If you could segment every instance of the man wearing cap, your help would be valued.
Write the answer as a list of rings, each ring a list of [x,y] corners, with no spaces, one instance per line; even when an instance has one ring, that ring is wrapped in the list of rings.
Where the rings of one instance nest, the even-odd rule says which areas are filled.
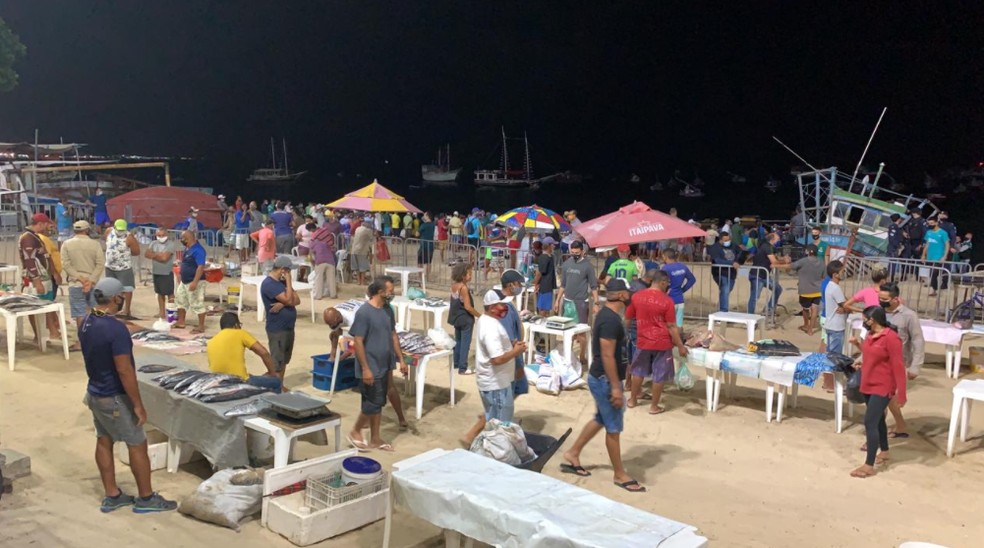
[[[450,236],[450,240],[453,245],[461,245],[463,242],[463,225],[459,211],[454,211],[452,215],[447,220],[448,227]]]
[[[45,246],[40,234],[52,224],[50,219],[45,213],[35,213],[30,224],[20,236],[18,245],[22,263],[24,280],[31,285],[39,298],[48,301],[55,301],[54,278],[55,268],[50,254]],[[50,336],[53,340],[61,337],[59,322],[56,316],[46,315],[45,322]],[[35,331],[36,338],[40,341],[40,334],[35,324],[35,317],[30,315],[29,320]]]
[[[538,313],[542,316],[549,316],[554,310],[553,292],[556,287],[556,276],[553,252],[556,242],[552,237],[548,236],[541,240],[542,246],[542,251],[536,258],[537,267],[533,281],[537,296],[536,303]]]
[[[683,343],[676,321],[675,304],[668,294],[670,283],[669,275],[664,271],[660,270],[655,272],[652,287],[636,292],[631,299],[631,303],[626,311],[626,319],[636,319],[637,351],[632,360],[631,383],[631,395],[628,402],[628,407],[635,407],[640,399],[642,383],[646,377],[652,377],[652,397],[649,413],[653,415],[662,413],[664,409],[659,406],[664,383],[673,381],[675,370],[673,347],[677,348],[681,357],[686,357],[688,352]]]
[[[61,249],[63,270],[68,283],[70,310],[71,317],[75,319],[77,325],[81,325],[82,319],[88,314],[92,302],[91,293],[94,284],[102,278],[105,270],[105,255],[99,242],[90,236],[90,224],[83,219],[73,224],[74,236],[63,244]],[[69,350],[75,351],[82,350],[77,341]]]
[[[477,207],[472,209],[472,213],[467,222],[466,231],[467,241],[468,245],[472,246],[476,249],[481,245],[481,229],[482,225],[481,216],[481,210]]]
[[[114,318],[124,301],[124,286],[118,279],[104,278],[93,286],[94,305],[92,313],[86,316],[78,330],[88,381],[84,402],[91,412],[97,438],[95,458],[105,493],[100,509],[104,514],[127,506],[133,506],[133,513],[147,513],[175,510],[178,504],[163,498],[152,490],[150,463],[146,437],[143,426],[147,419],[138,384],[132,350],[133,346],[129,331],[124,324]],[[116,482],[113,448],[115,441],[127,444],[130,467],[137,484],[137,497],[125,494]]]
[[[281,381],[283,380],[286,367],[291,360],[295,337],[296,307],[300,302],[300,298],[294,289],[291,273],[292,261],[288,256],[278,256],[273,263],[273,268],[261,284],[260,290],[262,301],[266,314],[266,328],[269,346]]]
[[[276,247],[275,234],[273,229],[274,221],[268,218],[263,224],[262,228],[250,234],[250,238],[257,244],[257,261],[261,268],[261,271],[265,274],[269,272],[272,267],[273,261],[276,257]]]
[[[175,292],[175,301],[178,317],[172,328],[183,329],[186,325],[186,316],[188,311],[198,316],[198,325],[190,332],[201,335],[205,330],[205,318],[206,308],[204,302],[204,267],[206,260],[206,252],[204,248],[198,241],[195,232],[188,230],[181,233],[181,242],[185,247],[179,270],[179,284]]]
[[[196,236],[200,228],[198,223],[197,218],[199,212],[198,208],[192,206],[188,212],[188,217],[186,220],[187,226],[185,229],[195,232]],[[226,211],[223,207],[222,212]]]
[[[596,405],[596,412],[592,421],[588,422],[570,449],[562,455],[565,461],[561,466],[562,472],[584,477],[592,475],[581,464],[580,455],[587,443],[603,428],[606,434],[606,447],[613,470],[613,482],[619,487],[631,492],[645,492],[645,488],[626,473],[620,451],[620,436],[624,423],[625,398],[622,386],[626,374],[627,362],[625,346],[625,331],[621,316],[629,299],[629,289],[624,279],[611,277],[606,285],[606,302],[596,316],[592,331],[593,362],[589,367],[588,386]]]
[[[905,226],[909,239],[909,258],[913,258],[918,259],[922,257],[924,238],[926,231],[926,224],[919,209],[914,208],[910,210],[910,217]]]
[[[499,294],[505,301],[507,308],[507,314],[499,320],[512,342],[523,340],[523,325],[513,300],[522,296],[526,280],[516,269],[506,269],[500,277],[500,287]],[[525,364],[524,353],[515,357],[516,374],[513,386],[514,397],[528,393],[529,389],[528,381],[525,375]]]
[[[117,219],[111,227],[107,228],[105,235],[106,246],[105,255],[105,277],[118,279],[124,286],[124,295],[125,303],[120,313],[121,317],[126,320],[136,320],[131,314],[131,305],[135,283],[134,272],[132,266],[132,257],[139,255],[140,249],[138,241],[128,230],[128,222],[123,219]]]
[[[159,307],[159,316],[160,320],[166,320],[166,302],[174,297],[173,257],[176,250],[176,243],[169,239],[169,234],[166,228],[160,226],[156,232],[155,241],[151,242],[143,256],[152,261],[152,271],[154,292],[157,296]]]
[[[606,274],[611,277],[624,279],[628,282],[637,277],[638,273],[635,261],[629,259],[631,252],[630,246],[626,244],[621,244],[617,246],[618,258],[609,267]]]
[[[465,435],[461,441],[468,447],[482,430],[488,420],[496,419],[505,423],[513,422],[514,403],[515,359],[526,351],[526,343],[521,340],[511,341],[507,331],[499,321],[508,314],[507,299],[494,290],[488,290],[483,299],[485,311],[478,319],[476,323],[477,332],[475,354],[476,384],[479,390],[484,410],[484,415],[479,415],[477,422]]]
[[[561,273],[561,282],[554,309],[562,311],[565,298],[573,302],[578,316],[578,323],[590,325],[589,320],[590,306],[599,306],[598,289],[598,282],[593,266],[584,257],[584,244],[579,240],[573,240],[569,246],[570,256],[564,263]],[[575,335],[575,339],[579,341],[580,353],[579,359],[583,365],[586,361],[587,339],[586,334]]]

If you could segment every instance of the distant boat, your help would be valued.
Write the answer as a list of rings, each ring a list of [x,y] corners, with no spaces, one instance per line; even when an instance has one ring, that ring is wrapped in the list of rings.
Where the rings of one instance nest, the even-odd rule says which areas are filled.
[[[771,178],[765,183],[765,188],[770,191],[774,193],[778,191],[778,190],[781,185],[781,181]]]
[[[727,172],[727,176],[728,174],[732,183],[743,183],[747,182],[747,178],[745,176],[730,172]]]
[[[680,191],[679,194],[684,197],[691,198],[697,198],[704,197],[705,193],[698,187],[685,182],[685,188]]]
[[[278,168],[274,143],[274,139],[271,137],[271,152],[272,168],[263,168],[255,169],[246,181],[252,182],[270,184],[281,184],[292,183],[308,172],[304,171],[291,173],[288,166],[286,142],[284,138],[283,143],[283,149],[284,157],[282,166]]]
[[[563,174],[555,174],[541,178],[533,178],[528,139],[525,133],[522,141],[524,145],[524,158],[523,169],[511,169],[509,162],[508,140],[502,127],[502,156],[500,169],[494,170],[476,170],[474,182],[476,187],[517,188],[539,188],[540,183],[555,179]]]
[[[651,191],[656,192],[662,192],[664,189],[664,185],[660,180],[658,175],[657,175],[653,184],[649,187]]]
[[[459,173],[462,168],[452,168],[450,158],[450,145],[448,144],[443,148],[439,148],[437,154],[437,159],[435,164],[427,164],[421,166],[422,179],[426,184],[445,186],[453,186]]]

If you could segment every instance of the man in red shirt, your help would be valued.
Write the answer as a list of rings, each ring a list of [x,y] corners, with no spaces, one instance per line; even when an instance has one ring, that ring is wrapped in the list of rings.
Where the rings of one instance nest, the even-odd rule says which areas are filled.
[[[436,224],[436,230],[437,248],[440,252],[440,260],[443,264],[445,261],[445,249],[446,249],[449,236],[449,230],[446,215],[442,213],[438,217]]]
[[[661,413],[664,409],[659,406],[664,383],[672,381],[675,373],[673,350],[674,346],[678,349],[681,357],[687,357],[687,350],[682,341],[676,319],[674,302],[667,294],[670,284],[670,278],[665,271],[659,270],[655,275],[651,288],[638,291],[632,296],[631,303],[626,312],[626,319],[636,319],[637,343],[637,350],[631,362],[631,393],[627,406],[631,408],[638,404],[643,380],[652,375],[652,398],[649,413],[653,415]]]

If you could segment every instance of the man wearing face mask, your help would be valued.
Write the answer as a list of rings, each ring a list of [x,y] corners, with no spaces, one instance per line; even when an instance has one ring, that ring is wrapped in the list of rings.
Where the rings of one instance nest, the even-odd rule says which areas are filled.
[[[591,306],[599,307],[598,282],[593,265],[584,258],[584,244],[579,240],[573,240],[570,245],[570,257],[564,262],[561,273],[561,283],[554,306],[554,310],[562,311],[565,298],[573,302],[577,311],[578,323],[590,325],[589,311]],[[578,341],[580,352],[579,358],[582,364],[586,363],[587,334],[578,334],[573,338]]]
[[[918,315],[915,311],[901,304],[898,286],[894,282],[880,285],[879,298],[879,303],[886,311],[887,320],[895,327],[903,346],[903,360],[906,365],[908,379],[913,381],[919,374],[925,358],[925,344],[922,330]],[[909,437],[907,426],[898,401],[893,397],[889,403],[889,409],[895,421],[894,429],[888,435],[892,438],[905,438]]]
[[[811,230],[811,243],[817,247],[817,257],[820,259],[821,263],[825,265],[828,261],[829,244],[822,240],[822,230],[818,227],[813,227]]]
[[[488,290],[483,299],[485,311],[476,322],[477,335],[476,339],[475,358],[476,384],[479,390],[484,410],[484,415],[479,415],[477,422],[465,435],[461,441],[468,447],[485,426],[486,421],[496,419],[505,423],[513,422],[514,402],[515,358],[526,352],[526,343],[520,340],[512,341],[500,321],[508,314],[507,301],[494,290]]]
[[[729,312],[729,295],[734,288],[739,262],[739,252],[732,244],[730,233],[721,231],[718,242],[709,247],[707,251],[712,263],[711,275],[714,281],[719,287],[719,312]]]
[[[124,287],[125,304],[119,314],[122,319],[129,320],[138,319],[131,315],[131,305],[135,283],[134,272],[132,266],[132,256],[139,256],[140,250],[138,241],[128,230],[128,222],[123,219],[117,219],[112,226],[105,231],[106,241],[105,277],[119,279]]]
[[[183,329],[186,325],[186,315],[188,311],[198,316],[198,325],[191,333],[204,334],[205,326],[204,281],[202,281],[206,259],[206,252],[204,248],[198,241],[194,232],[188,230],[181,233],[181,242],[185,247],[180,266],[179,284],[175,293],[175,303],[177,307],[177,321],[172,327],[176,329]]]
[[[174,277],[172,268],[175,249],[174,242],[169,239],[169,234],[165,228],[161,227],[156,230],[156,239],[148,247],[144,256],[152,261],[153,287],[158,300],[159,308],[159,318],[166,321],[166,302],[174,297]]]
[[[927,220],[927,230],[924,236],[924,245],[922,251],[922,261],[939,262],[947,261],[950,254],[950,249],[951,241],[947,232],[941,229],[938,225],[938,221],[935,217]],[[940,283],[940,266],[944,267],[947,265],[932,265],[936,267],[932,269],[930,283],[931,291],[928,296],[935,297],[938,289],[947,290],[947,276],[943,276],[942,285]]]
[[[522,295],[525,283],[524,277],[517,271],[513,269],[506,269],[500,277],[501,290],[498,294],[506,300],[507,314],[499,320],[512,342],[523,340],[523,326],[518,312],[514,304],[514,299]],[[525,363],[524,354],[515,357],[516,373],[513,388],[514,398],[520,395],[528,393],[529,389],[528,381],[525,375]]]
[[[291,360],[295,337],[296,307],[300,302],[300,298],[294,290],[291,273],[292,261],[288,256],[279,256],[274,260],[272,270],[260,285],[260,292],[266,315],[266,326],[269,348],[282,382],[286,367]]]

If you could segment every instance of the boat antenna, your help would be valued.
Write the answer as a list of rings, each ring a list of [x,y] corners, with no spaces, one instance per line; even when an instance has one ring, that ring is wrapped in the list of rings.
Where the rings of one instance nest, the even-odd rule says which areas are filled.
[[[270,140],[271,148],[271,154],[272,164],[273,170],[277,168],[275,152],[274,137],[271,136]]]
[[[289,175],[289,170],[287,160],[287,151],[286,140],[287,139],[283,138],[283,144],[284,158],[283,165],[284,171],[286,175]]]
[[[773,139],[805,165],[815,172],[819,172],[819,170],[808,162],[779,139],[773,135]]]
[[[883,107],[883,111],[882,111],[865,147],[860,159],[852,176],[852,184],[855,179],[862,164],[868,150],[878,129],[883,118],[887,110],[887,107]]]

